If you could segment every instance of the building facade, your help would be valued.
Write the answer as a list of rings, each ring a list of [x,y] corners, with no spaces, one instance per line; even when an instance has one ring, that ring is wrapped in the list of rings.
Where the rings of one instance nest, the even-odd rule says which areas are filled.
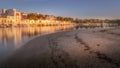
[[[2,9],[0,12],[0,25],[20,25],[21,23],[22,17],[22,13],[20,12],[15,9]]]
[[[15,9],[4,9],[0,10],[0,27],[2,27],[6,26],[4,27],[8,26],[6,27],[11,26],[26,26],[33,25],[31,26],[36,25],[66,25],[70,23],[66,21],[65,22],[61,21],[57,21],[55,20],[55,16],[49,15],[45,15],[46,19],[44,20],[39,19],[37,20],[33,20],[27,19],[27,15],[29,14],[22,12],[18,11]]]

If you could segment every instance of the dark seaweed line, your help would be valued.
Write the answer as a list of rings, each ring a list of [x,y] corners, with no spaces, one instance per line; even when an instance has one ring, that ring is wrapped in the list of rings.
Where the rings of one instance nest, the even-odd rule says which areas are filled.
[[[120,36],[120,34],[115,33],[111,32],[107,32],[107,34],[116,35],[116,36]]]
[[[70,68],[70,65],[72,68],[78,68],[77,64],[75,64],[71,66],[69,63],[69,62],[66,62],[67,61],[67,59],[69,60],[69,54],[61,49],[57,49],[57,46],[58,46],[57,42],[53,41],[62,36],[61,35],[55,38],[54,39],[48,38],[49,40],[50,47],[52,51],[51,51],[51,59],[54,65],[55,65],[55,68],[59,68],[60,67],[60,62],[63,65],[64,68]],[[59,51],[61,54],[57,54]],[[64,58],[67,57],[67,59]],[[57,54],[57,55],[56,54]]]
[[[113,35],[120,36],[120,34],[115,33],[111,32],[107,32],[110,30],[100,30],[100,32],[109,34]]]
[[[120,67],[120,61],[114,60],[111,58],[102,53],[99,53],[101,52],[91,50],[91,49],[88,44],[87,44],[81,39],[77,36],[77,33],[75,36],[75,40],[81,44],[84,45],[85,49],[84,50],[89,52],[91,54],[95,54],[97,58],[105,61],[111,64],[117,66],[115,67]]]
[[[51,59],[53,63],[55,66],[55,68],[59,67],[58,66],[58,62],[54,59],[55,55],[54,57],[55,52],[54,54],[55,48],[56,47],[52,47],[57,45],[55,43],[53,46],[53,41],[52,43],[53,39],[48,38],[51,50]]]
[[[120,67],[120,62],[116,60],[114,60],[111,58],[102,53],[98,52],[92,52],[97,55],[97,58],[107,61],[109,63],[113,64],[118,67]]]
[[[76,35],[78,34],[75,34],[75,37],[74,37],[77,42],[83,45],[84,45],[85,49],[84,48],[85,51],[90,50],[90,48],[88,44],[87,44],[81,39]]]

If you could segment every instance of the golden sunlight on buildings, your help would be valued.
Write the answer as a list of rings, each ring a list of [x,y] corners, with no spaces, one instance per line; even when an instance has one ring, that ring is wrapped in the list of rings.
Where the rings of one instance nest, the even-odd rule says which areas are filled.
[[[33,20],[27,19],[27,13],[22,12],[18,11],[15,9],[2,9],[0,12],[0,27],[4,27],[15,26],[29,26],[33,25],[31,26],[38,25],[46,25],[44,26],[53,25],[64,25],[73,24],[71,22],[65,21],[56,21],[54,18],[54,16],[47,16],[49,17],[45,20],[37,19],[39,20]]]

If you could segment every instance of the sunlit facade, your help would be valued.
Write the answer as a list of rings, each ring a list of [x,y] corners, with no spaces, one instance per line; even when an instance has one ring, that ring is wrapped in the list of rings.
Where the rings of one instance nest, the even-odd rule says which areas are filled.
[[[2,9],[0,12],[0,26],[4,26],[2,27],[7,26],[26,26],[33,25],[31,26],[36,25],[65,25],[70,24],[70,22],[64,21],[60,22],[62,21],[56,21],[54,16],[50,15],[52,16],[47,16],[46,20],[39,20],[41,19],[37,20],[31,20],[27,19],[27,13],[20,12],[15,9]]]
[[[21,12],[20,12],[15,9],[2,9],[0,15],[0,24],[5,25],[17,25],[21,23],[21,19],[22,17]]]

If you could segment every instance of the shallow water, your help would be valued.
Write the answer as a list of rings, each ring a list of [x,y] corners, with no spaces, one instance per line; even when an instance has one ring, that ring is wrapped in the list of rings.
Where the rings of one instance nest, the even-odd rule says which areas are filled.
[[[0,28],[0,61],[10,54],[14,51],[19,48],[32,39],[41,35],[43,35],[56,32],[58,31],[62,31],[71,29],[73,27],[71,26],[43,26],[41,27],[24,27],[18,28],[20,27],[8,28]]]

